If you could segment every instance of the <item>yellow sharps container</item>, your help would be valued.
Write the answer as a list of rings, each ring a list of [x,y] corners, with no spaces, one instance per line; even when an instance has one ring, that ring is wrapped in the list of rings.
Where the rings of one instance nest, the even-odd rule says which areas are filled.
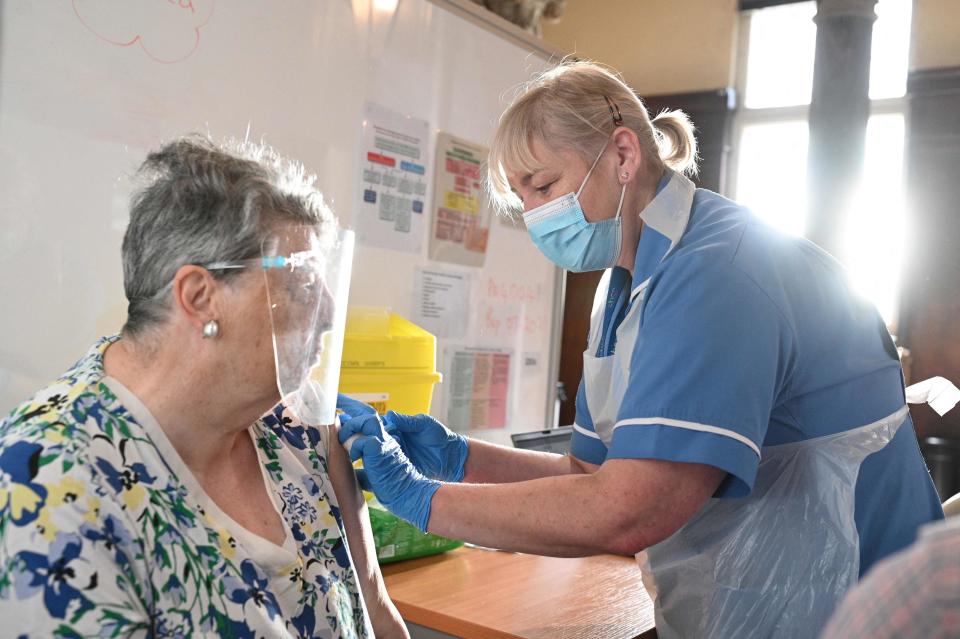
[[[435,384],[443,379],[436,369],[436,338],[430,333],[386,308],[380,307],[351,307],[348,309],[340,378],[340,392],[372,405],[382,414],[390,410],[408,414],[429,413]]]
[[[429,413],[434,385],[442,380],[436,369],[436,338],[418,326],[382,307],[350,307],[348,311],[340,378],[340,392],[372,405],[382,414],[391,410],[408,414]],[[409,523],[390,514],[368,492],[369,514],[379,564],[436,554],[462,546],[463,542],[427,533],[422,533]]]

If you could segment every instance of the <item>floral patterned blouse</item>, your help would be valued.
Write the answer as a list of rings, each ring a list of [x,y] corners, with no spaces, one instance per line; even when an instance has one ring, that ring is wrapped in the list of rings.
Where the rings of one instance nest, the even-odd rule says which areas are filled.
[[[102,339],[58,381],[14,410],[0,427],[0,635],[42,637],[216,636],[229,637],[368,637],[373,635],[348,552],[343,524],[328,475],[319,429],[299,424],[281,405],[251,426],[267,487],[288,531],[285,548],[273,547],[290,561],[263,562],[246,532],[214,508],[178,459],[171,459],[172,446],[143,425],[112,389],[103,370],[103,352],[116,337]]]

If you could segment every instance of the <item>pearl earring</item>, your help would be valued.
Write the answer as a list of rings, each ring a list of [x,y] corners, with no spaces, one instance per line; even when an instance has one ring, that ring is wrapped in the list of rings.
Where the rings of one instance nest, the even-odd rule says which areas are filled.
[[[203,338],[216,338],[219,333],[219,323],[215,320],[211,320],[203,325],[202,334]]]

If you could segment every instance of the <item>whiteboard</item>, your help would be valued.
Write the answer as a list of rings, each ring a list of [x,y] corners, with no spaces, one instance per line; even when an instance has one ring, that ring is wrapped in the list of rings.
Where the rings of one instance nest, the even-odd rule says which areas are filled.
[[[548,64],[544,57],[484,29],[427,0],[399,0],[394,12],[377,10],[384,0],[247,0],[229,3],[222,0],[2,0],[0,7],[0,286],[5,304],[0,320],[0,410],[5,413],[65,370],[98,336],[119,331],[125,317],[120,254],[132,173],[150,148],[188,131],[242,137],[248,132],[307,164],[344,226],[352,226],[359,179],[359,143],[363,106],[370,101],[430,123],[430,158],[438,131],[487,145],[511,89]],[[524,233],[494,220],[483,268],[462,267],[473,283],[465,344],[512,351],[508,422],[515,431],[551,426],[561,291],[559,271],[540,255]],[[419,255],[359,245],[355,259],[350,304],[387,306],[410,317],[415,269],[438,266],[426,258],[427,237]],[[515,314],[538,318],[535,331],[508,331],[485,319]],[[435,391],[434,414],[444,415],[444,391]],[[438,365],[449,344],[438,344]]]

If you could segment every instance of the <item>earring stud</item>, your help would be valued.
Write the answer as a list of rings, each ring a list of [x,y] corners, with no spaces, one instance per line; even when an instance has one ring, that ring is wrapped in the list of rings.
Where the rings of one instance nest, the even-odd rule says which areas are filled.
[[[623,180],[627,180],[629,177],[629,172],[625,172],[627,171],[623,172],[621,177],[622,177]]]
[[[211,320],[204,324],[202,330],[202,334],[203,338],[208,339],[216,338],[219,333],[219,323],[215,320]]]

